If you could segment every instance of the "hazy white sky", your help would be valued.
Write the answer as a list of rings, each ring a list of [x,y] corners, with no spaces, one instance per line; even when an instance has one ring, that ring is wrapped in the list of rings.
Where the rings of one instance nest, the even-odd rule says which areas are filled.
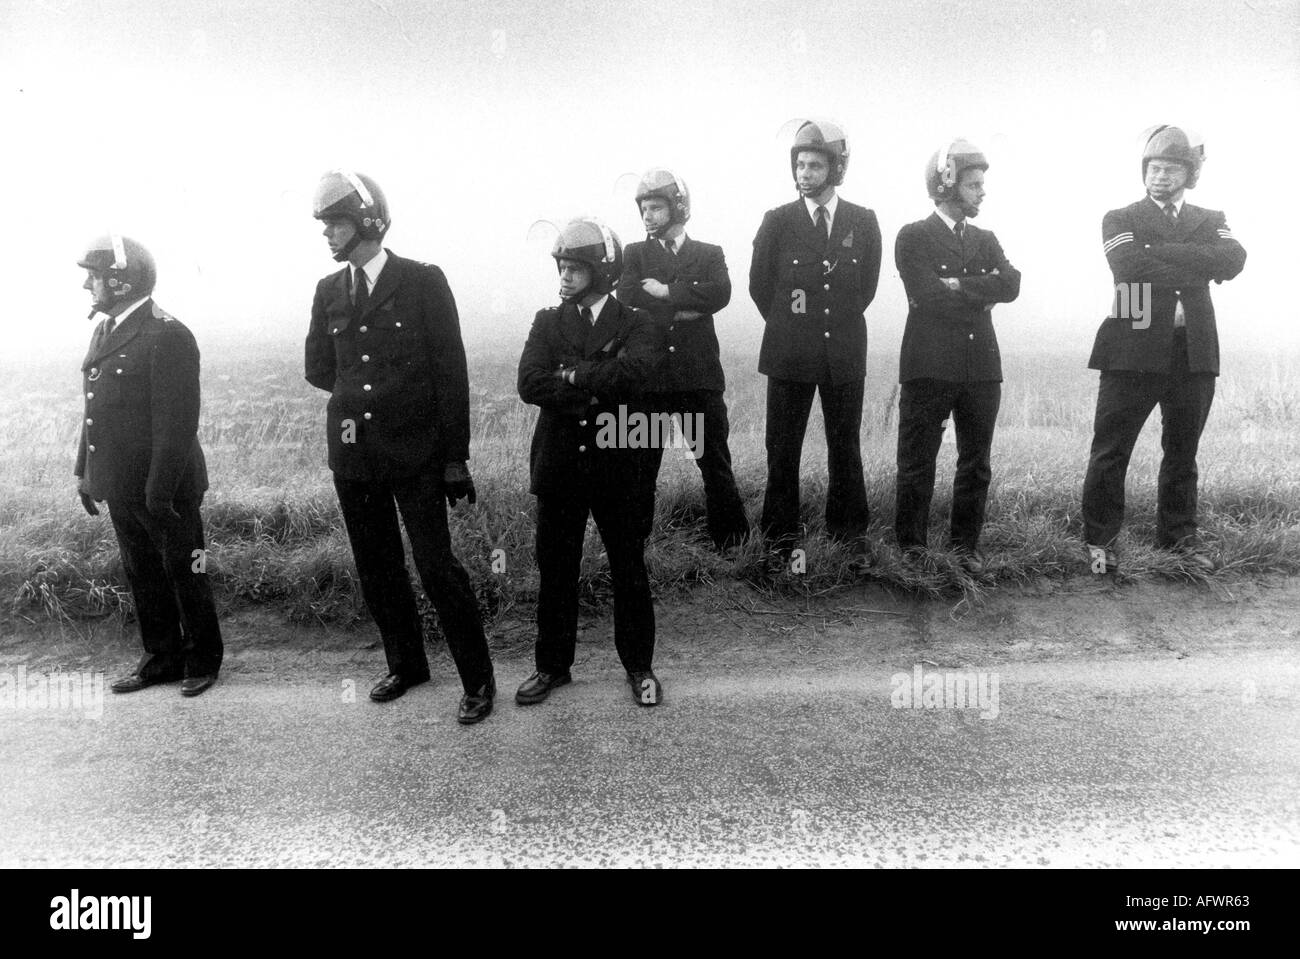
[[[324,169],[348,165],[376,177],[389,196],[394,222],[387,245],[397,253],[439,263],[449,275],[469,340],[489,329],[523,337],[535,309],[556,302],[554,269],[545,250],[525,241],[533,221],[591,211],[605,216],[626,242],[641,237],[632,201],[614,190],[619,175],[666,163],[686,177],[695,196],[690,233],[724,245],[737,293],[719,321],[722,332],[761,323],[745,292],[752,238],[765,209],[794,198],[780,126],[794,116],[823,115],[846,127],[853,155],[842,196],[877,210],[886,242],[880,294],[868,313],[872,349],[896,354],[907,306],[892,264],[892,241],[901,225],[929,214],[921,167],[942,138],[962,134],[982,146],[992,161],[980,225],[993,228],[1024,277],[1021,299],[996,311],[1003,348],[1087,348],[1111,295],[1099,238],[1102,213],[1141,197],[1138,134],[1156,122],[1183,123],[1205,134],[1209,158],[1193,203],[1225,210],[1250,259],[1241,278],[1214,290],[1224,345],[1300,347],[1292,278],[1300,249],[1292,208],[1300,141],[1293,115],[1300,90],[1300,8],[1295,0],[1120,2],[985,0],[951,3],[700,2],[491,4],[418,0],[319,0],[291,5],[260,0],[0,0],[0,115],[6,137],[0,155],[10,223],[0,243],[9,274],[8,309],[22,352],[84,348],[87,299],[74,261],[86,241],[111,226],[144,241],[160,261],[158,299],[203,338],[221,329],[303,334],[316,279],[335,268],[309,211],[312,188]]]

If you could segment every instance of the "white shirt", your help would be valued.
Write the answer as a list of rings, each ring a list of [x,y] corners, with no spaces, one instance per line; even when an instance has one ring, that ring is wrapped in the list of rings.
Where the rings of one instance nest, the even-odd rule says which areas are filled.
[[[1172,201],[1175,208],[1176,215],[1180,216],[1184,202],[1185,197],[1181,197],[1176,201]],[[1149,198],[1157,207],[1164,216],[1164,207],[1171,201],[1158,201],[1149,196]]]
[[[387,251],[381,248],[379,252],[362,267],[366,275],[368,292],[373,293],[378,278],[387,261],[388,257]],[[358,268],[350,264],[351,272],[350,279],[352,283],[352,289],[356,290],[356,272]]]
[[[666,237],[657,238],[656,241],[667,249],[671,247],[670,252],[675,253],[679,252],[686,239],[686,234],[685,231],[672,238]]]
[[[838,193],[835,193],[825,204],[827,224],[829,229],[833,230],[834,219],[838,203]],[[816,210],[819,204],[809,197],[804,196],[804,199],[809,215],[815,226],[816,222]]]
[[[949,229],[955,233],[955,229],[954,228],[957,221],[951,218],[940,208],[936,207],[936,212]],[[963,223],[965,222],[963,218]]]
[[[115,326],[120,324],[143,303],[149,298],[149,294],[136,300],[115,316],[98,310],[91,318],[98,323],[111,318],[115,319]]]
[[[592,322],[593,327],[598,320],[607,300],[609,299],[609,294],[605,294],[597,301],[587,308],[591,310]],[[579,307],[580,312],[583,307]]]

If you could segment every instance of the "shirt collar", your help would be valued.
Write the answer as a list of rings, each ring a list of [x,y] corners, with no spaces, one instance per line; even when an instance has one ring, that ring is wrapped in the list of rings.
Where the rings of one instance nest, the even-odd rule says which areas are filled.
[[[1180,197],[1177,201],[1173,201],[1174,203],[1176,214],[1180,216],[1185,201],[1185,197]],[[1170,201],[1158,201],[1148,195],[1148,199],[1163,213],[1165,205]]]
[[[955,232],[954,228],[956,221],[950,217],[940,208],[937,206],[935,211],[951,232]]]
[[[679,252],[686,241],[687,235],[684,230],[674,238],[662,237],[657,240],[661,245],[665,242],[671,243],[673,252]]]
[[[100,311],[96,311],[90,318],[96,322],[101,322],[112,316],[116,324],[120,324],[142,304],[149,299],[149,294],[136,300],[124,309],[115,315]]]
[[[833,224],[838,203],[838,193],[836,193],[824,204],[830,220]],[[804,200],[809,216],[815,223],[816,215],[816,209],[819,204],[815,202],[812,198],[804,196]]]
[[[593,324],[598,321],[606,302],[609,298],[609,293],[601,296],[599,300],[589,306],[593,319]]]
[[[388,257],[387,251],[381,248],[377,254],[361,268],[365,273],[367,278],[368,290],[373,291],[378,278],[387,261]],[[352,272],[350,278],[355,286],[355,271],[357,267],[350,265]]]

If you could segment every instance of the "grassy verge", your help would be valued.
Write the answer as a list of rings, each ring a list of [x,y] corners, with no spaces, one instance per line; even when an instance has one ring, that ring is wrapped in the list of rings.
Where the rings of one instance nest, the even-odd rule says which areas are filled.
[[[211,574],[222,605],[269,604],[299,622],[348,624],[364,616],[352,560],[323,458],[323,398],[301,382],[295,359],[233,359],[205,368],[203,436],[214,486],[205,503]],[[983,543],[991,560],[988,577],[974,582],[943,549],[955,451],[944,443],[932,516],[931,551],[921,569],[903,568],[892,538],[896,393],[884,363],[869,373],[862,445],[880,563],[866,575],[902,589],[975,600],[1000,584],[1087,575],[1077,507],[1089,443],[1095,376],[1064,360],[1010,361],[994,453],[994,477]],[[70,473],[78,419],[75,377],[33,370],[21,388],[17,433],[0,445],[0,609],[13,616],[57,619],[124,612],[130,605],[108,519],[86,517],[78,506]],[[1275,359],[1221,384],[1200,456],[1202,537],[1220,562],[1215,578],[1300,572],[1300,374],[1296,363]],[[458,506],[450,515],[454,543],[478,590],[485,615],[497,621],[516,617],[536,599],[537,577],[533,554],[533,498],[527,494],[527,449],[535,414],[513,394],[513,357],[472,357],[475,444],[471,464],[480,495],[477,507]],[[819,594],[861,581],[842,549],[824,537],[825,447],[816,412],[805,447],[802,517],[806,525],[806,573],[772,575],[757,541],[724,558],[712,550],[703,531],[703,495],[694,463],[671,454],[665,457],[647,563],[660,602],[702,583],[737,579],[772,597]],[[1148,425],[1129,470],[1129,518],[1120,544],[1124,577],[1206,578],[1173,555],[1153,548],[1156,469],[1159,461],[1157,414]],[[731,369],[732,451],[739,485],[752,518],[759,516],[764,478],[762,378],[737,361]],[[606,564],[593,526],[581,568],[583,602],[603,607],[611,596]],[[70,379],[71,387],[51,392],[46,384]]]

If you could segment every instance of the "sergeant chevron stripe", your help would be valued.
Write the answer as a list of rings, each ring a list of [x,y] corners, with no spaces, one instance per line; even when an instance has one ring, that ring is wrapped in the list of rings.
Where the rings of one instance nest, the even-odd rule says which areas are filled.
[[[1105,241],[1103,245],[1103,252],[1108,253],[1117,247],[1125,243],[1133,242],[1134,237],[1132,232],[1122,232]]]

